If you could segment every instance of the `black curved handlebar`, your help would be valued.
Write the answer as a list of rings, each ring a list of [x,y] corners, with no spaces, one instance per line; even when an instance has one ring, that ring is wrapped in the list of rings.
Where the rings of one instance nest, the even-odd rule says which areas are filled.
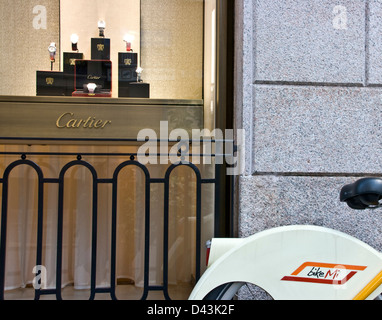
[[[382,179],[378,178],[363,178],[353,183],[346,185],[341,189],[340,196],[340,202],[346,202],[350,208],[358,210],[368,209],[366,208],[373,209],[378,207],[381,205],[378,201],[382,199]]]

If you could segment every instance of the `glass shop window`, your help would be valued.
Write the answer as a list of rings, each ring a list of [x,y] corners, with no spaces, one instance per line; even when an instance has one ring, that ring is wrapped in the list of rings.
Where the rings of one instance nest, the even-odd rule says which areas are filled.
[[[205,72],[211,77],[211,44],[213,40],[211,25],[206,27],[206,21],[210,21],[210,15],[206,18],[206,7],[211,5],[213,0],[18,0],[0,0],[1,29],[0,38],[0,95],[39,96],[85,96],[121,98],[188,99],[203,99]],[[205,47],[206,38],[209,44]]]

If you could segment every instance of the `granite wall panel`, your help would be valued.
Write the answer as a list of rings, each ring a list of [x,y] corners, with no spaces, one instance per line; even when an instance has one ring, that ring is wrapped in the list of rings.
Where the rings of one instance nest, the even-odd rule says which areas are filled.
[[[368,84],[382,84],[382,18],[382,0],[370,0],[368,3],[368,29],[367,27],[368,35],[368,44],[367,49],[368,59],[367,63],[368,79]]]
[[[273,81],[314,82],[341,83],[365,83],[365,0],[343,0],[339,2],[332,0],[291,0],[285,1],[263,0],[257,0],[253,3],[254,15],[254,31],[255,35],[254,48],[255,65],[254,69],[256,81]]]
[[[334,87],[317,86],[255,86],[254,113],[253,117],[252,172],[304,172],[308,174],[313,172],[330,173],[377,173],[382,172],[382,91],[378,88]]]
[[[281,226],[298,224],[315,225],[333,229],[353,235],[377,249],[382,251],[382,226],[381,213],[377,210],[356,211],[349,208],[346,204],[339,201],[339,196],[342,186],[358,179],[354,177],[320,177],[298,176],[285,176],[266,175],[262,176],[241,177],[239,185],[240,191],[240,208],[239,233],[242,238],[260,231]]]

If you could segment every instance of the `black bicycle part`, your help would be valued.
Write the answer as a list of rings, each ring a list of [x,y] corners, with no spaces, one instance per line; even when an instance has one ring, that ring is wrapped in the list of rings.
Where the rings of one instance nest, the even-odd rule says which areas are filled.
[[[378,208],[382,204],[379,202],[382,198],[382,178],[363,178],[358,180],[353,183],[345,185],[341,190],[340,195],[340,202],[346,202],[350,208],[357,210],[371,209]]]

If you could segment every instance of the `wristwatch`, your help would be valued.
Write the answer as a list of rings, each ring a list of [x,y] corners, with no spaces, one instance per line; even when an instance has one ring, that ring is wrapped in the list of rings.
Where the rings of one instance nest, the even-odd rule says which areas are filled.
[[[77,45],[79,40],[79,36],[76,34],[72,34],[70,38],[72,45],[72,51],[78,51],[78,47]]]
[[[98,22],[99,36],[100,37],[105,37],[105,31],[106,25],[105,21],[101,20]]]
[[[87,86],[89,93],[94,93],[96,88],[97,88],[97,85],[94,83],[89,83]]]
[[[48,50],[50,54],[50,58],[53,62],[55,60],[56,50],[57,52],[56,44],[53,42],[49,45]]]

